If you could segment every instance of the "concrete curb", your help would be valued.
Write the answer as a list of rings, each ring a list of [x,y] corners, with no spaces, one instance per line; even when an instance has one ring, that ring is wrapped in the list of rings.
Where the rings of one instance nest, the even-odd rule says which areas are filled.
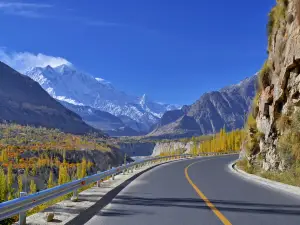
[[[270,189],[274,191],[280,192],[291,196],[294,197],[300,198],[300,187],[290,185],[271,180],[257,176],[257,175],[250,174],[238,168],[237,168],[236,164],[238,160],[236,160],[228,164],[229,171],[245,180],[252,182]]]

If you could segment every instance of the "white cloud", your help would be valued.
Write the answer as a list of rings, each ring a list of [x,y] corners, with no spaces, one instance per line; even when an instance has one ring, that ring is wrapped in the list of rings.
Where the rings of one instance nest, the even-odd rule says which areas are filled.
[[[72,65],[69,61],[63,58],[59,57],[50,56],[42,54],[41,53],[35,54],[27,52],[7,52],[4,48],[0,49],[0,61],[1,61],[7,64],[22,73],[33,67],[47,67],[45,66],[49,65],[52,67],[63,65],[63,64]]]
[[[36,18],[45,17],[45,16],[42,12],[41,14],[41,9],[51,8],[54,6],[49,4],[36,3],[32,3],[14,2],[6,2],[0,1],[0,11],[6,14],[13,15],[21,16],[26,17]]]
[[[0,8],[20,8],[18,9],[23,8],[48,8],[53,7],[52,5],[48,4],[29,3],[17,2],[0,2]]]

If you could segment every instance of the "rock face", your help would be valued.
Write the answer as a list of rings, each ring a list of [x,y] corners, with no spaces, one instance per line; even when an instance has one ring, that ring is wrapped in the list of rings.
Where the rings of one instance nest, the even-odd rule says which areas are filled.
[[[121,151],[131,157],[140,156],[157,156],[163,153],[173,153],[179,151],[180,151],[180,153],[186,152],[184,153],[190,153],[194,144],[191,142],[186,142],[188,143],[177,141],[172,141],[162,142],[159,141],[155,142],[143,142],[119,143],[120,149]]]
[[[138,156],[151,156],[156,145],[156,143],[152,142],[133,142],[129,143],[127,142],[122,142],[124,143],[119,143],[120,149],[121,151],[125,153],[129,156],[131,157]]]
[[[257,129],[263,135],[258,141],[259,151],[249,152],[249,158],[254,160],[257,156],[261,155],[263,159],[260,165],[264,170],[283,170],[287,166],[285,161],[278,149],[280,137],[284,134],[284,130],[288,123],[289,119],[300,109],[300,43],[300,4],[298,0],[278,0],[276,6],[272,9],[268,26],[269,40],[268,50],[269,54],[268,58],[259,76],[260,82],[260,89],[258,92],[258,99],[255,103],[255,113]]]
[[[191,153],[192,148],[194,144],[191,142],[183,143],[185,142],[179,142],[175,141],[177,142],[157,142],[153,150],[152,156],[157,156],[163,153],[172,153],[176,152],[181,153]]]
[[[257,77],[256,75],[242,81],[238,84],[226,87],[220,90],[204,94],[200,99],[190,106],[185,106],[180,110],[175,110],[167,112],[163,115],[161,119],[152,132],[147,136],[168,137],[187,137],[195,135],[210,134],[215,133],[225,126],[227,130],[237,129],[243,127],[246,115],[249,110],[253,98],[254,98],[256,90]],[[178,126],[182,121],[183,118],[185,126],[183,127]]]
[[[40,85],[28,77],[22,75],[5,64],[0,61],[0,122],[12,122],[24,125],[28,125],[41,126],[49,128],[57,128],[65,132],[81,134],[97,130],[85,124],[78,115],[67,109],[54,99],[45,91],[40,86]]]

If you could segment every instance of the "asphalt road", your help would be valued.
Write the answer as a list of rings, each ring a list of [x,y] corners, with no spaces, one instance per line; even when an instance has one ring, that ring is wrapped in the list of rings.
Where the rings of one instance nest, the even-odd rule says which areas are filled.
[[[113,200],[113,201],[101,210],[97,211],[86,224],[91,225],[194,225],[204,224],[202,225],[238,224],[253,225],[257,224],[268,225],[279,225],[300,224],[300,199],[258,185],[244,180],[228,171],[227,165],[238,157],[236,156],[223,156],[221,157],[211,157],[175,162],[159,166],[141,175],[124,188]]]

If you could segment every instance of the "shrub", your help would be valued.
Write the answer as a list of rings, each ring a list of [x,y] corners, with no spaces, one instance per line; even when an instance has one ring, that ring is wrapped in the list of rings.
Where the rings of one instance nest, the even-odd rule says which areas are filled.
[[[290,128],[292,120],[291,122],[291,120],[289,116],[285,115],[281,115],[279,119],[278,119],[276,124],[278,129],[281,131],[283,131]]]
[[[236,165],[237,165],[238,168],[245,171],[246,172],[252,174],[254,174],[256,170],[255,170],[254,166],[250,164],[248,160],[245,158],[240,160],[239,160]]]
[[[261,93],[257,92],[253,100],[252,105],[252,109],[251,107],[252,111],[252,114],[253,118],[256,118],[258,114],[259,110],[259,105],[258,107],[260,94]]]
[[[245,127],[246,131],[247,131],[247,135],[245,139],[245,148],[249,154],[256,154],[259,150],[259,143],[260,139],[263,134],[262,133],[258,131],[255,118],[250,114],[248,117],[247,123]]]
[[[268,61],[266,61],[263,66],[260,72],[259,73],[259,88],[260,90],[265,88],[270,85],[270,75],[271,71]]]
[[[279,122],[283,124],[280,126],[285,126],[285,133],[281,136],[280,137],[278,142],[277,149],[282,157],[287,161],[289,165],[295,164],[298,161],[300,161],[300,112],[298,111],[293,114],[291,121],[289,118],[290,125],[286,124],[283,123],[285,122]],[[280,120],[286,120],[285,116],[280,117],[283,118]]]

